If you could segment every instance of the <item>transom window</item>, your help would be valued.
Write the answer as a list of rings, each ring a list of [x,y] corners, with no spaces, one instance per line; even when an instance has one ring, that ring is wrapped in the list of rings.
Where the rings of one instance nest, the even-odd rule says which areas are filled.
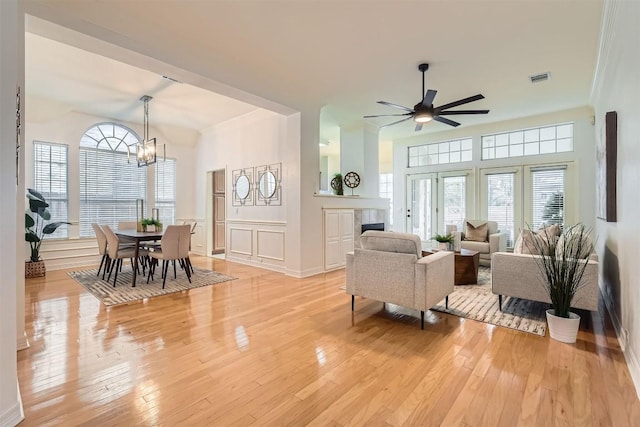
[[[138,168],[135,154],[135,146],[141,138],[131,129],[115,123],[101,123],[92,127],[82,136],[79,153],[80,201],[80,228],[79,233],[81,237],[92,237],[94,234],[91,223],[105,224],[117,229],[119,221],[136,221],[136,199],[145,199],[147,183],[147,168]]]
[[[472,160],[472,138],[465,138],[467,139],[453,140],[433,143],[417,146],[409,147],[408,151],[409,159],[409,167],[414,167],[432,165],[455,163],[470,161]]]
[[[527,129],[496,134],[482,136],[481,144],[482,148],[482,160],[516,157],[565,152],[569,152],[573,151],[573,123],[567,123],[538,128]]]

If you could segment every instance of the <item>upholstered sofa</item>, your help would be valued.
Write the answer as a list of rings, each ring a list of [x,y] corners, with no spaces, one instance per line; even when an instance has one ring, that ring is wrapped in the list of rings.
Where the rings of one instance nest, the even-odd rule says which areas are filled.
[[[379,231],[366,231],[360,238],[361,247],[346,255],[346,292],[352,296],[352,310],[354,310],[355,295],[421,310],[421,328],[424,328],[424,311],[444,299],[448,302],[448,295],[454,290],[454,252],[442,251],[422,258],[421,240],[418,235]]]
[[[459,231],[461,233],[460,240],[460,244],[461,248],[480,252],[480,265],[487,266],[491,266],[492,253],[502,251],[506,251],[506,235],[499,230],[497,222],[484,220],[472,220],[468,219],[464,221],[463,229]],[[469,225],[472,227],[480,227],[484,224],[487,224],[487,231],[483,239],[473,240],[465,240],[471,237],[467,233]]]
[[[497,252],[492,255],[491,269],[492,283],[492,292],[498,295],[500,308],[502,308],[502,296],[509,296],[547,303],[551,303],[544,285],[545,279],[535,259],[541,255],[515,253]],[[592,255],[589,259],[584,260],[587,264],[579,289],[572,303],[573,308],[595,311],[598,309],[598,298],[599,294],[598,279],[598,264],[596,255]]]

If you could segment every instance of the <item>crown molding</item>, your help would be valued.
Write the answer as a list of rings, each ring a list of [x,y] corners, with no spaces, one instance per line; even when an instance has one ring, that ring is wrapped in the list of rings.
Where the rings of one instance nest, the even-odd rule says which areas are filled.
[[[615,30],[615,23],[617,15],[617,11],[619,0],[604,0],[600,39],[597,60],[593,78],[590,96],[590,101],[593,106],[599,97],[604,83],[612,41]]]

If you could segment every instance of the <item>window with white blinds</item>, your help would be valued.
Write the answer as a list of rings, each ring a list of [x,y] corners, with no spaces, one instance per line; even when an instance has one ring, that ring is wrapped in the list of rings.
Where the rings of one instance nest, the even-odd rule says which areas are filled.
[[[543,225],[559,224],[563,228],[565,219],[564,197],[565,193],[565,183],[566,167],[548,168],[532,169],[531,174],[531,202],[532,210],[531,214],[532,222],[532,228],[537,229]]]
[[[389,219],[390,223],[390,229],[393,229],[393,177],[393,173],[380,173],[379,190],[379,197],[389,199],[389,206],[391,214]]]
[[[155,165],[155,207],[159,209],[159,213],[160,221],[165,225],[175,224],[176,178],[176,159],[166,157],[166,161],[159,160]]]
[[[514,215],[514,207],[515,173],[496,173],[487,175],[487,194],[488,220],[497,222],[499,231],[507,234],[507,247],[513,247],[515,226]]]
[[[80,237],[90,237],[94,235],[91,223],[106,224],[115,229],[120,221],[136,221],[136,199],[145,199],[147,182],[147,168],[138,168],[133,145],[139,141],[137,134],[128,128],[112,123],[101,123],[88,130],[81,140],[79,156],[80,200]]]
[[[443,218],[445,226],[448,225],[455,224],[458,230],[462,230],[465,217],[466,185],[466,176],[452,176],[443,178],[443,209],[444,211]]]
[[[68,146],[66,145],[38,141],[34,141],[34,189],[42,194],[49,204],[49,210],[51,214],[51,222],[68,221]],[[47,238],[68,238],[68,225],[63,225]]]

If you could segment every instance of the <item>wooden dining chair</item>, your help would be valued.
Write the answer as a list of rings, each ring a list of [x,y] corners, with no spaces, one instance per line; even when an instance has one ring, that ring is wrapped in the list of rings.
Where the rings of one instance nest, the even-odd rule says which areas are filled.
[[[99,224],[93,223],[92,227],[96,236],[97,241],[98,245],[99,254],[102,255],[101,262],[96,276],[100,276],[100,273],[104,265],[104,267],[106,272],[106,264],[109,257],[107,249],[107,238],[105,234]]]
[[[159,264],[159,260],[162,260],[161,275],[163,279],[163,283],[162,288],[164,289],[168,272],[169,265],[172,261],[174,272],[174,279],[177,278],[177,274],[175,261],[178,260],[181,264],[186,266],[186,261],[183,260],[185,251],[183,247],[187,246],[187,258],[188,256],[188,244],[189,240],[185,240],[184,236],[185,231],[190,234],[190,229],[189,225],[171,225],[166,228],[161,240],[160,250],[147,253],[151,260],[151,264],[147,281],[153,280],[153,276],[155,272],[155,267]],[[185,267],[184,270],[190,283],[191,283],[191,270]]]
[[[106,236],[109,259],[108,264],[109,275],[106,282],[108,282],[114,270],[115,270],[114,281],[114,288],[116,285],[118,272],[121,268],[123,259],[129,258],[131,261],[132,270],[134,266],[135,248],[128,246],[124,247],[120,245],[119,238],[108,225],[103,225],[102,228]]]

